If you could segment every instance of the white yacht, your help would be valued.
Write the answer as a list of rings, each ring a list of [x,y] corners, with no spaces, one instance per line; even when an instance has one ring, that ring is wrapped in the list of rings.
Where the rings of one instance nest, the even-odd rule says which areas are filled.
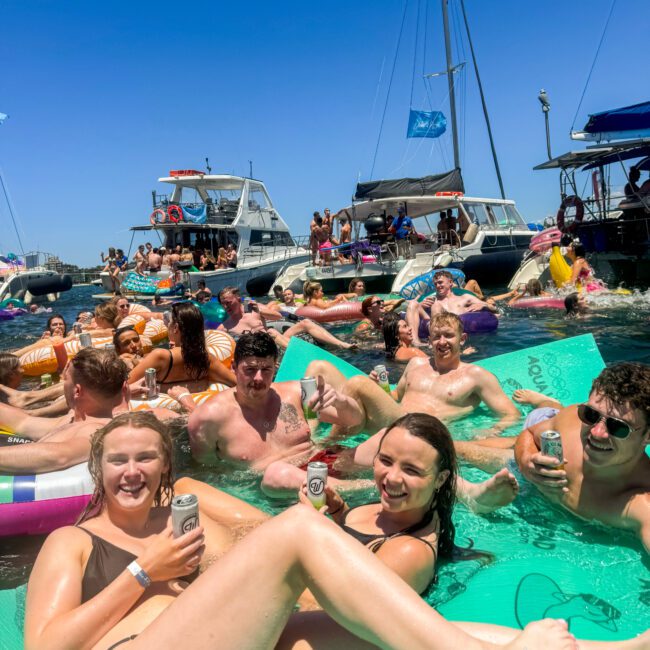
[[[60,293],[69,290],[72,286],[72,278],[68,275],[63,275],[40,264],[42,254],[38,253],[25,254],[23,259],[10,255],[8,259],[0,255],[0,302],[13,298],[28,304],[44,302],[55,302],[59,297]]]
[[[197,289],[199,280],[204,280],[208,288],[215,294],[228,285],[238,286],[252,295],[261,295],[267,292],[283,266],[308,260],[308,249],[292,236],[287,225],[275,209],[263,181],[232,175],[214,175],[194,170],[170,171],[169,177],[160,178],[159,182],[172,185],[171,194],[161,195],[153,192],[153,210],[149,224],[130,228],[134,233],[151,231],[158,235],[159,242],[150,242],[155,246],[164,246],[169,250],[179,245],[184,248],[191,246],[198,250],[208,249],[217,257],[219,248],[233,244],[237,252],[238,263],[235,268],[183,273],[183,284],[193,290]],[[171,270],[163,267],[160,273],[149,275],[149,282],[169,278]],[[108,273],[101,273],[102,285],[107,292],[113,291]]]

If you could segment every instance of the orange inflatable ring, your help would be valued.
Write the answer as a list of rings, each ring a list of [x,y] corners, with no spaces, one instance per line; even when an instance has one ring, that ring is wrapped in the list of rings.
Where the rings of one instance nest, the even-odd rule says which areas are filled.
[[[134,314],[130,314],[123,318],[118,325],[118,329],[129,327],[133,327],[138,334],[143,335],[147,322],[144,317],[136,313]]]
[[[167,220],[167,216],[163,209],[158,208],[154,210],[150,216],[150,222],[153,227],[159,223],[163,223]]]
[[[129,411],[137,411],[150,410],[156,408],[166,408],[178,412],[180,412],[184,410],[181,404],[176,400],[166,394],[161,394],[153,400],[141,400],[131,399],[129,402]],[[229,386],[219,383],[211,384],[209,389],[201,392],[189,394],[193,401],[197,406],[202,404],[219,392],[227,390]]]
[[[235,343],[234,339],[225,332],[217,330],[206,330],[205,333],[206,346],[209,354],[220,360],[227,368],[231,368],[234,353]]]
[[[152,319],[146,323],[143,332],[144,337],[148,338],[155,345],[167,339],[168,337],[168,331],[163,321],[159,319]]]
[[[136,303],[129,303],[129,310],[128,314],[131,315],[131,314],[146,313],[144,312],[149,313],[150,311],[146,306]]]
[[[182,209],[177,205],[173,204],[167,207],[167,214],[171,222],[176,223],[183,221],[183,216]]]
[[[557,227],[564,233],[574,233],[579,225],[582,221],[584,216],[584,203],[577,195],[569,195],[564,198],[558,211],[556,218]],[[573,222],[567,227],[565,223],[565,212],[568,207],[574,207],[576,212]]]
[[[344,302],[325,309],[309,306],[303,306],[297,309],[295,313],[297,316],[309,319],[318,322],[327,322],[357,320],[362,320],[364,317],[361,308],[363,303],[355,301],[356,302]]]

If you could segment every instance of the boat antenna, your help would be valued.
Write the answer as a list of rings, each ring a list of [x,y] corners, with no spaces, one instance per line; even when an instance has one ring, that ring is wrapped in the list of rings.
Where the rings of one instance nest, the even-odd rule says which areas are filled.
[[[442,4],[442,9],[445,45],[447,68],[447,75],[449,90],[449,95],[452,135],[454,154],[454,164],[455,168],[460,168],[460,162],[458,138],[454,82],[454,77],[453,73],[454,69],[451,48],[448,14],[448,0],[441,0]]]
[[[208,157],[205,158],[206,166],[206,168],[209,176],[211,173],[212,169],[210,166]]]
[[[548,159],[552,160],[550,137],[549,120],[550,104],[547,93],[544,89],[541,89],[538,95],[538,100],[540,101],[545,118],[546,135],[546,139]]]
[[[464,4],[464,0],[460,0],[460,3],[467,35],[473,63],[485,119],[493,158],[501,195],[502,199],[506,199],[504,188],[497,156],[485,99],[474,50]]]
[[[0,183],[2,187],[5,198],[9,211],[20,248],[21,255],[25,255],[24,249],[19,232],[16,222],[15,216],[5,183],[3,175],[0,169]]]
[[[253,179],[253,161],[251,160],[248,161],[249,165],[249,178]]]

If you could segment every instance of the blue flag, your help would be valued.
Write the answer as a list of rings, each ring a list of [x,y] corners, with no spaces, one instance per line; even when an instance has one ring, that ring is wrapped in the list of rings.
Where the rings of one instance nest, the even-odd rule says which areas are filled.
[[[446,130],[447,121],[443,113],[438,111],[431,112],[410,110],[410,114],[407,132],[407,138],[436,138],[442,135]]]

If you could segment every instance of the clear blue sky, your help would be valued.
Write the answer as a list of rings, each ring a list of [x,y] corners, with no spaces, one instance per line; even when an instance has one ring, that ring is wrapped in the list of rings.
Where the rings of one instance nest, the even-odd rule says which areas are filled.
[[[129,246],[129,225],[146,223],[151,210],[151,189],[163,190],[156,180],[176,168],[202,168],[207,155],[215,173],[248,174],[248,159],[253,160],[254,176],[265,181],[273,201],[296,235],[304,233],[312,210],[347,206],[358,177],[368,180],[403,8],[399,0],[236,2],[151,0],[116,2],[4,0],[0,12],[0,111],[11,116],[0,128],[0,164],[19,220],[25,248],[52,252],[73,263],[91,266],[108,245]],[[544,86],[550,95],[553,153],[581,147],[567,138],[612,0],[465,1],[507,191],[527,220],[538,220],[557,209],[559,193],[556,173],[531,171],[545,156],[544,124],[536,94]],[[650,8],[647,0],[618,0],[596,67],[575,125],[581,129],[589,113],[648,100],[648,79]],[[440,140],[406,140],[417,19],[417,0],[410,2],[373,178],[426,175],[452,167],[449,135]],[[459,84],[464,127],[463,170],[468,195],[499,195],[469,56],[456,41],[455,59],[469,60]],[[424,65],[424,16],[421,12],[413,108],[428,108],[421,72],[444,69],[440,2],[430,0]],[[18,250],[4,198],[0,195],[0,251]],[[447,113],[445,79],[430,84],[434,107]],[[458,23],[459,8],[452,6],[452,24]]]

